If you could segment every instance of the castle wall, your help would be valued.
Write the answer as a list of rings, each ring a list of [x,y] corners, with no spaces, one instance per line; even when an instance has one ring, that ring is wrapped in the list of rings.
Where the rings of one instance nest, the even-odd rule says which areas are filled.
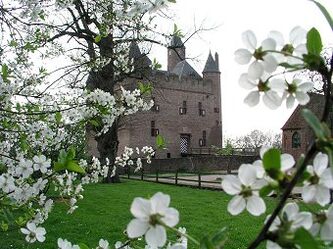
[[[181,157],[180,144],[182,135],[187,135],[190,139],[190,148],[200,148],[199,139],[204,139],[203,131],[206,131],[206,144],[202,147],[209,147],[212,145],[221,146],[222,141],[221,114],[216,95],[212,89],[213,85],[211,80],[198,80],[187,77],[180,80],[179,77],[171,76],[156,75],[153,94],[155,101],[155,105],[159,105],[159,111],[153,110],[146,112],[142,112],[129,116],[122,120],[124,126],[119,129],[120,153],[122,150],[122,146],[141,147],[147,145],[155,146],[156,137],[151,135],[151,122],[154,121],[154,127],[167,140],[167,150],[157,151],[156,158],[174,158]],[[179,108],[183,108],[183,101],[186,101],[186,114],[180,114]],[[199,114],[199,102],[201,102],[202,109],[205,113],[205,116]],[[220,112],[215,112],[217,107]]]

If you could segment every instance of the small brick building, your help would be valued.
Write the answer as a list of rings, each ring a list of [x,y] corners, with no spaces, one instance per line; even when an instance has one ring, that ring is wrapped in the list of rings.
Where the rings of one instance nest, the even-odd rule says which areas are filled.
[[[324,108],[325,100],[324,96],[320,94],[311,93],[310,96],[311,97],[310,101],[307,105],[303,106],[298,105],[292,114],[282,128],[283,133],[282,140],[282,151],[289,154],[293,155],[296,160],[301,154],[306,152],[307,147],[314,138],[314,135],[311,128],[307,124],[302,115],[301,111],[304,107],[310,110],[320,119]],[[333,130],[333,120],[331,114],[328,126]]]
[[[123,118],[119,123],[118,138],[119,136],[119,150],[125,146],[138,147],[149,145],[154,146],[157,134],[161,134],[167,140],[167,149],[161,151],[157,151],[156,158],[177,158],[191,153],[191,148],[208,148],[213,145],[218,146],[222,146],[222,128],[220,76],[218,54],[216,53],[214,59],[210,52],[201,77],[186,60],[186,49],[180,38],[173,37],[171,44],[171,48],[168,49],[168,60],[167,71],[157,70],[150,70],[148,79],[153,85],[153,97],[155,104],[153,108],[147,112],[140,112]],[[137,67],[141,67],[151,63],[147,56],[142,53],[136,44],[132,44],[130,55],[134,60]],[[125,88],[130,89],[137,88],[138,79],[128,79],[124,84]]]

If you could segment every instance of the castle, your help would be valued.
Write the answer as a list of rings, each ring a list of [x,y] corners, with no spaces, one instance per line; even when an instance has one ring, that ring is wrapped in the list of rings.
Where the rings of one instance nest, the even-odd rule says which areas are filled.
[[[139,112],[133,115],[124,117],[119,121],[118,136],[119,143],[118,146],[120,154],[125,145],[131,148],[156,145],[156,136],[159,134],[165,137],[167,148],[163,150],[157,150],[155,157],[160,159],[169,158],[177,158],[191,154],[194,148],[207,149],[213,146],[222,146],[222,127],[221,94],[220,75],[218,54],[216,53],[214,59],[210,52],[201,77],[186,60],[186,49],[183,43],[179,37],[174,36],[168,49],[168,63],[166,71],[149,69],[151,64],[150,60],[145,54],[141,52],[137,44],[133,42],[131,45],[129,55],[133,62],[137,72],[141,74],[145,71],[145,76],[135,77],[127,79],[122,83],[125,89],[133,89],[138,88],[138,81],[144,81],[145,80],[151,83],[153,87],[152,97],[155,104],[149,112]],[[91,153],[98,156],[98,152],[89,145]],[[141,77],[142,80],[137,79]]]

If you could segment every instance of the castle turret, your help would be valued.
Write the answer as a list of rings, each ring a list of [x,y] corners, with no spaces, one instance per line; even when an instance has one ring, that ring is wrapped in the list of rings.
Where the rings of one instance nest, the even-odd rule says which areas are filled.
[[[215,61],[211,53],[210,51],[203,71],[203,79],[206,80],[211,80],[212,82],[212,89],[214,96],[214,115],[216,119],[216,122],[217,126],[214,133],[212,130],[210,141],[211,140],[212,141],[214,145],[222,145],[222,139],[221,141],[222,135],[222,116],[221,95],[220,74],[221,74],[219,68],[219,58],[217,53],[215,53]]]
[[[135,72],[141,74],[146,74],[150,72],[150,69],[151,61],[145,53],[142,53],[137,43],[133,41],[132,41],[130,45],[129,53],[130,63],[134,68]]]
[[[177,36],[173,36],[169,47],[168,48],[168,67],[167,67],[169,72],[173,70],[178,63],[184,60],[185,60],[186,54],[186,49],[183,43],[179,37]]]

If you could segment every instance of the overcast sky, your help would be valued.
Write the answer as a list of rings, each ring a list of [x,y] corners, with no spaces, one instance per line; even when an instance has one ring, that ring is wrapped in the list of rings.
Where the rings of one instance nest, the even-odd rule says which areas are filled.
[[[241,33],[248,29],[254,30],[259,42],[272,30],[279,30],[288,38],[289,31],[298,24],[306,29],[315,27],[321,32],[324,45],[329,46],[333,44],[333,34],[321,13],[314,4],[307,0],[189,0],[177,0],[176,4],[171,9],[175,15],[175,21],[183,33],[191,33],[195,24],[199,27],[203,22],[205,27],[218,27],[212,31],[203,32],[198,36],[193,37],[186,45],[187,56],[197,58],[190,62],[198,71],[202,71],[210,48],[213,53],[218,52],[220,57],[221,82],[222,94],[222,116],[224,138],[238,136],[249,132],[254,129],[265,131],[280,132],[280,129],[294,110],[286,109],[284,106],[275,111],[270,110],[263,105],[251,108],[242,103],[248,92],[238,87],[238,79],[240,74],[246,71],[246,67],[238,65],[234,60],[233,54],[235,50],[242,47]],[[333,14],[333,0],[323,0],[322,2]],[[157,59],[166,66],[166,52],[157,54]],[[172,24],[168,30],[172,30]]]

